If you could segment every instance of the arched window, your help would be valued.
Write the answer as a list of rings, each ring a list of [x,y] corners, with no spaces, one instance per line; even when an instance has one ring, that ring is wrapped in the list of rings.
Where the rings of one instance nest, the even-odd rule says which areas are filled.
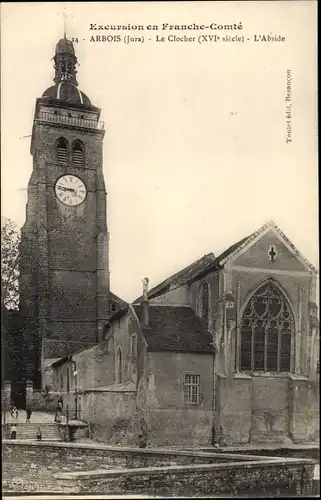
[[[272,282],[268,282],[253,294],[244,311],[241,322],[241,370],[277,372],[291,371],[291,342],[294,331],[294,318],[288,302],[282,291]]]
[[[209,286],[207,282],[203,282],[200,288],[199,295],[199,312],[201,317],[205,323],[208,328],[209,318]]]
[[[67,140],[62,137],[58,139],[56,146],[56,154],[57,162],[66,164],[68,160],[68,144]]]
[[[84,164],[84,148],[83,144],[79,141],[77,141],[73,143],[72,150],[72,161],[74,165],[79,166],[83,166]]]
[[[115,382],[118,383],[122,383],[123,374],[122,359],[122,352],[120,346],[117,351],[116,358]]]

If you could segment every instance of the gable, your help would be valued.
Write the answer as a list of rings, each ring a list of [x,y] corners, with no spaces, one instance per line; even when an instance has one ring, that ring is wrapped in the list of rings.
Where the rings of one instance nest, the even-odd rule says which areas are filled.
[[[230,261],[234,265],[245,267],[275,270],[303,272],[309,272],[309,268],[307,264],[305,264],[292,247],[286,242],[284,240],[278,232],[271,228],[267,232],[262,234],[255,242],[246,247]],[[277,255],[276,259],[274,262],[269,259],[269,248],[273,245],[276,247]]]

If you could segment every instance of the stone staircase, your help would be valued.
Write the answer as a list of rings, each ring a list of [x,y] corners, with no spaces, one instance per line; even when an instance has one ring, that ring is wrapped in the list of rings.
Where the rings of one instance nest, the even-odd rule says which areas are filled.
[[[60,431],[59,424],[55,423],[17,423],[16,426],[17,433],[16,434],[16,440],[36,440],[38,428],[40,428],[42,435],[42,441],[62,441],[63,439]],[[10,440],[10,430],[11,426],[10,423],[7,427],[7,436]]]

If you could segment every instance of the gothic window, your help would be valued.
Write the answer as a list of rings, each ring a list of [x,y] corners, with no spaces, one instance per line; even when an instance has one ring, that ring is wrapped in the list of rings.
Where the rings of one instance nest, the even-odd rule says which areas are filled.
[[[122,357],[122,352],[120,346],[117,351],[116,358],[116,363],[115,378],[115,382],[118,383],[122,383],[123,376]]]
[[[60,163],[67,164],[68,158],[68,143],[65,138],[60,137],[62,138],[58,139],[56,147],[56,154],[57,162]]]
[[[200,288],[199,299],[199,310],[201,318],[203,319],[207,327],[208,327],[209,319],[209,286],[207,282],[203,282]]]
[[[200,399],[200,375],[192,374],[184,374],[184,402],[190,404],[198,404]]]
[[[84,149],[83,144],[79,141],[77,141],[73,144],[72,149],[72,161],[74,165],[79,166],[83,166],[84,164]]]
[[[294,319],[288,302],[282,291],[272,282],[268,282],[253,294],[244,311],[241,322],[241,369],[255,371],[280,372],[290,371],[291,367],[291,342],[294,331]]]

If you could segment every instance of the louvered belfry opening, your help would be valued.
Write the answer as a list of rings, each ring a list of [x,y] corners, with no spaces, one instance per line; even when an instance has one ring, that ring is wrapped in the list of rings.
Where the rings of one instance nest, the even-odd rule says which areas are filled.
[[[67,141],[63,138],[60,138],[57,142],[56,154],[58,163],[62,163],[67,164],[68,160],[68,145]]]
[[[72,161],[74,165],[79,166],[83,166],[84,164],[84,149],[82,143],[79,141],[78,141],[74,143],[72,149]]]

